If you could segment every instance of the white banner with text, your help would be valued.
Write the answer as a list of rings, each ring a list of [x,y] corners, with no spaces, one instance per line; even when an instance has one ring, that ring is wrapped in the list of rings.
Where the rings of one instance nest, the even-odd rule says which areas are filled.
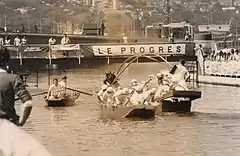
[[[121,56],[126,55],[124,56],[132,55],[143,54],[152,55],[156,54],[169,55],[173,54],[174,55],[184,55],[185,53],[185,44],[144,44],[142,45],[108,45],[106,46],[102,45],[96,46],[92,46],[94,54],[94,56]]]
[[[66,45],[52,45],[51,48],[53,51],[69,51],[76,50],[80,50],[80,45],[78,44],[68,44]]]

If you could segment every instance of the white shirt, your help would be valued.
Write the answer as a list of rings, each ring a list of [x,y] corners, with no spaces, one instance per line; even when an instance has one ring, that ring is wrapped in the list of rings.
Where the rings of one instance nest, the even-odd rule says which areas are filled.
[[[23,38],[22,39],[22,45],[26,45],[27,43],[27,39]]]
[[[11,41],[10,39],[6,39],[5,41],[5,45],[10,45]]]
[[[129,94],[123,94],[123,92],[124,91],[120,90],[116,92],[113,97],[115,101],[116,104],[118,105],[125,104],[127,101],[129,97],[128,98]]]
[[[103,103],[106,104],[107,104],[108,108],[110,105],[111,107],[114,102],[113,98],[114,92],[112,93],[108,93],[106,90],[103,94]]]
[[[175,81],[185,80],[189,75],[189,73],[187,69],[183,65],[179,64],[178,66],[177,64],[177,68],[175,72],[172,76],[172,81],[176,82]]]
[[[63,45],[68,44],[70,43],[70,39],[67,37],[63,37],[61,40],[61,44]]]
[[[60,81],[59,84],[61,87],[66,88],[67,87],[67,83],[63,81]]]
[[[4,45],[4,39],[2,38],[0,38],[0,45]]]
[[[21,39],[17,37],[14,39],[14,45],[16,46],[20,46],[21,44]]]
[[[50,38],[48,42],[50,44],[48,45],[52,45],[56,44],[56,39],[52,38]]]
[[[62,86],[58,85],[57,86],[54,84],[50,86],[48,93],[50,93],[50,95],[56,95],[62,91]]]

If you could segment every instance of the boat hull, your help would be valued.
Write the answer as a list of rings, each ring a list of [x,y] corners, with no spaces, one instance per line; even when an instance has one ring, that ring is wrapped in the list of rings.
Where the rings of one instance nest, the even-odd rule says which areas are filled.
[[[138,106],[130,106],[115,108],[117,107],[111,107],[99,106],[100,108],[101,117],[103,118],[114,119],[134,118],[154,118],[155,114],[156,107],[152,106],[147,106],[142,105]]]
[[[175,102],[169,101],[163,101],[157,106],[156,107],[156,115],[160,115],[160,114],[169,112],[170,113],[186,113],[191,112],[191,109],[192,103],[189,99],[189,101],[173,101]]]
[[[60,107],[71,106],[75,105],[75,100],[77,99],[73,98],[69,98],[65,99],[57,99],[53,100],[45,99],[45,100],[46,105],[44,106],[49,107]]]

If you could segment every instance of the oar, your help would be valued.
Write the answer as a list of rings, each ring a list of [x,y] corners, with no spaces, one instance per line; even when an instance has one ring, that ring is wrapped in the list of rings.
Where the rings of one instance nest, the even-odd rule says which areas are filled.
[[[31,97],[37,96],[45,94],[47,94],[47,92],[44,92],[40,93],[32,94]],[[17,98],[13,100],[15,100],[16,101],[21,99],[19,98]]]
[[[78,90],[66,87],[66,89],[80,93],[91,96],[94,96],[92,94]]]

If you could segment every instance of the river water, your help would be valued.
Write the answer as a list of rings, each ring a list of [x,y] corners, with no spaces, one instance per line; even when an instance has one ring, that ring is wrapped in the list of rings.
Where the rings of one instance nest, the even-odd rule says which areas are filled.
[[[159,155],[172,156],[224,156],[228,155],[235,156],[239,156],[240,150],[240,89],[238,88],[204,85],[199,88],[202,92],[202,98],[194,102],[192,108],[193,114],[189,115],[184,115],[166,114],[150,121],[110,121],[100,119],[97,107],[97,100],[93,97],[82,95],[75,107],[57,108],[48,109],[44,107],[43,97],[34,97],[34,103],[35,107],[29,120],[24,129],[38,140],[43,143],[53,156],[131,156],[155,156]],[[118,65],[103,66],[96,69],[81,69],[73,71],[67,73],[68,81],[68,85],[73,88],[77,88],[92,93],[99,89],[104,77],[104,72],[117,69]],[[128,85],[131,79],[144,80],[148,79],[148,75],[159,71],[164,67],[158,64],[149,64],[135,64],[125,71],[120,82],[123,85]],[[40,78],[40,87],[47,88],[47,77]]]

